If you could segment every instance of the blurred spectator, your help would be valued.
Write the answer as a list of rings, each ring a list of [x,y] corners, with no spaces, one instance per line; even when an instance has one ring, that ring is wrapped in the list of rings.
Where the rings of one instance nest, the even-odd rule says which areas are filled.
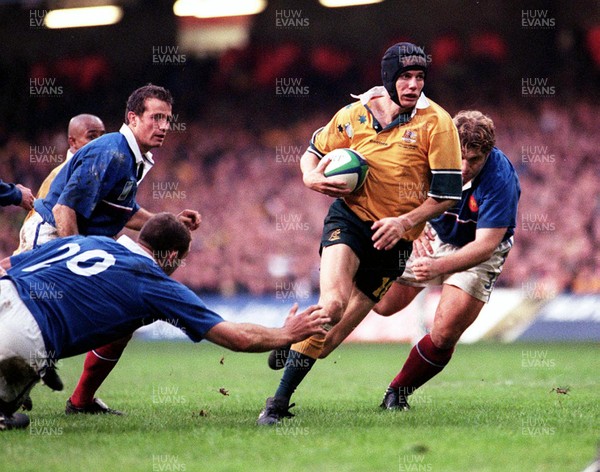
[[[451,30],[442,34],[434,39],[431,46],[431,50],[432,62],[431,67],[435,69],[443,69],[447,67],[453,67],[461,60],[464,55],[464,47],[459,35],[456,31]]]
[[[352,64],[352,56],[350,52],[324,45],[322,45],[315,48],[315,49],[311,54],[311,63],[314,70],[328,77],[336,78],[344,75],[350,68]]]
[[[589,28],[586,34],[586,44],[587,48],[595,66],[596,70],[600,71],[600,23]]]

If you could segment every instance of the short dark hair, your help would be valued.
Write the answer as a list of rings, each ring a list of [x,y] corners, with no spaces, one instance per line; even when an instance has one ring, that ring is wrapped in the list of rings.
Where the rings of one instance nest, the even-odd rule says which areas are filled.
[[[163,212],[155,215],[144,224],[140,231],[138,241],[152,250],[155,255],[164,255],[169,252],[173,251],[177,251],[179,258],[183,258],[189,250],[191,242],[191,231],[174,215],[167,212]]]
[[[129,125],[128,113],[133,111],[136,115],[141,116],[145,110],[145,100],[149,98],[155,98],[165,102],[172,106],[173,104],[173,98],[170,92],[166,89],[160,86],[157,86],[150,83],[137,89],[129,96],[126,106],[125,119],[125,123]]]
[[[495,127],[491,118],[476,110],[464,110],[457,113],[453,119],[454,123],[458,130],[460,140],[461,148],[466,149],[473,149],[478,151],[485,155],[489,153],[495,145]]]

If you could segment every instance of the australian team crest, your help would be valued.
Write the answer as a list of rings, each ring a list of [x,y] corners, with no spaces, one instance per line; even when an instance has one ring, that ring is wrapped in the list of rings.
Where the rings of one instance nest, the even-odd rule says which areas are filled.
[[[403,135],[401,139],[404,143],[411,144],[416,144],[417,132],[413,130],[406,130]]]

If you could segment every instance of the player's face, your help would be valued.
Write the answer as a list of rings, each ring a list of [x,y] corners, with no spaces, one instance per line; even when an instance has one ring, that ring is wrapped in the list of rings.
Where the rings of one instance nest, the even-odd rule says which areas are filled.
[[[145,110],[141,115],[137,115],[133,112],[129,112],[129,127],[131,128],[142,153],[148,152],[150,149],[162,146],[167,133],[172,115],[172,108],[167,102],[154,98],[149,98],[145,100]]]
[[[89,120],[81,127],[75,130],[75,131],[69,138],[69,143],[73,151],[76,151],[91,141],[105,134],[106,132],[104,125],[101,120]]]
[[[487,159],[487,156],[477,149],[471,149],[467,148],[462,150],[462,173],[463,185],[476,177],[484,166]]]
[[[396,82],[396,89],[399,99],[400,105],[402,109],[410,109],[415,107],[424,85],[425,75],[423,71],[417,70],[409,70],[400,74]]]

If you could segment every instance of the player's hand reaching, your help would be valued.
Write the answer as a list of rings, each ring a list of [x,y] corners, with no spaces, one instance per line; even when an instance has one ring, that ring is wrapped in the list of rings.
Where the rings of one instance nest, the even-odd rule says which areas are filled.
[[[190,231],[194,231],[199,227],[201,220],[201,216],[199,212],[190,209],[186,209],[181,212],[177,215],[179,220],[187,226]]]
[[[322,326],[331,322],[331,319],[327,316],[320,306],[313,305],[297,314],[298,304],[294,304],[290,311],[288,316],[285,321],[283,328],[287,333],[290,338],[290,344],[299,342],[313,335],[321,335],[325,336],[327,332]]]
[[[411,267],[413,273],[416,277],[417,281],[422,282],[430,280],[436,277],[442,273],[438,268],[438,259],[433,258],[429,257],[420,257],[415,259]]]
[[[397,244],[406,231],[410,230],[413,226],[409,219],[404,215],[397,217],[389,217],[376,221],[370,228],[375,231],[372,237],[375,249],[380,250],[390,250]]]
[[[413,241],[413,254],[417,257],[425,257],[433,255],[433,249],[430,243],[435,240],[435,236],[430,227],[426,227],[419,237],[419,238]]]
[[[341,180],[337,179],[334,177],[325,177],[324,173],[327,166],[331,161],[331,158],[323,157],[319,162],[315,168],[303,174],[303,181],[306,186],[312,190],[322,193],[335,198],[342,197],[351,193],[350,189],[345,188],[345,183]]]
[[[30,189],[20,184],[17,184],[16,187],[21,191],[22,197],[21,201],[19,205],[21,207],[28,211],[32,210],[35,197]]]

